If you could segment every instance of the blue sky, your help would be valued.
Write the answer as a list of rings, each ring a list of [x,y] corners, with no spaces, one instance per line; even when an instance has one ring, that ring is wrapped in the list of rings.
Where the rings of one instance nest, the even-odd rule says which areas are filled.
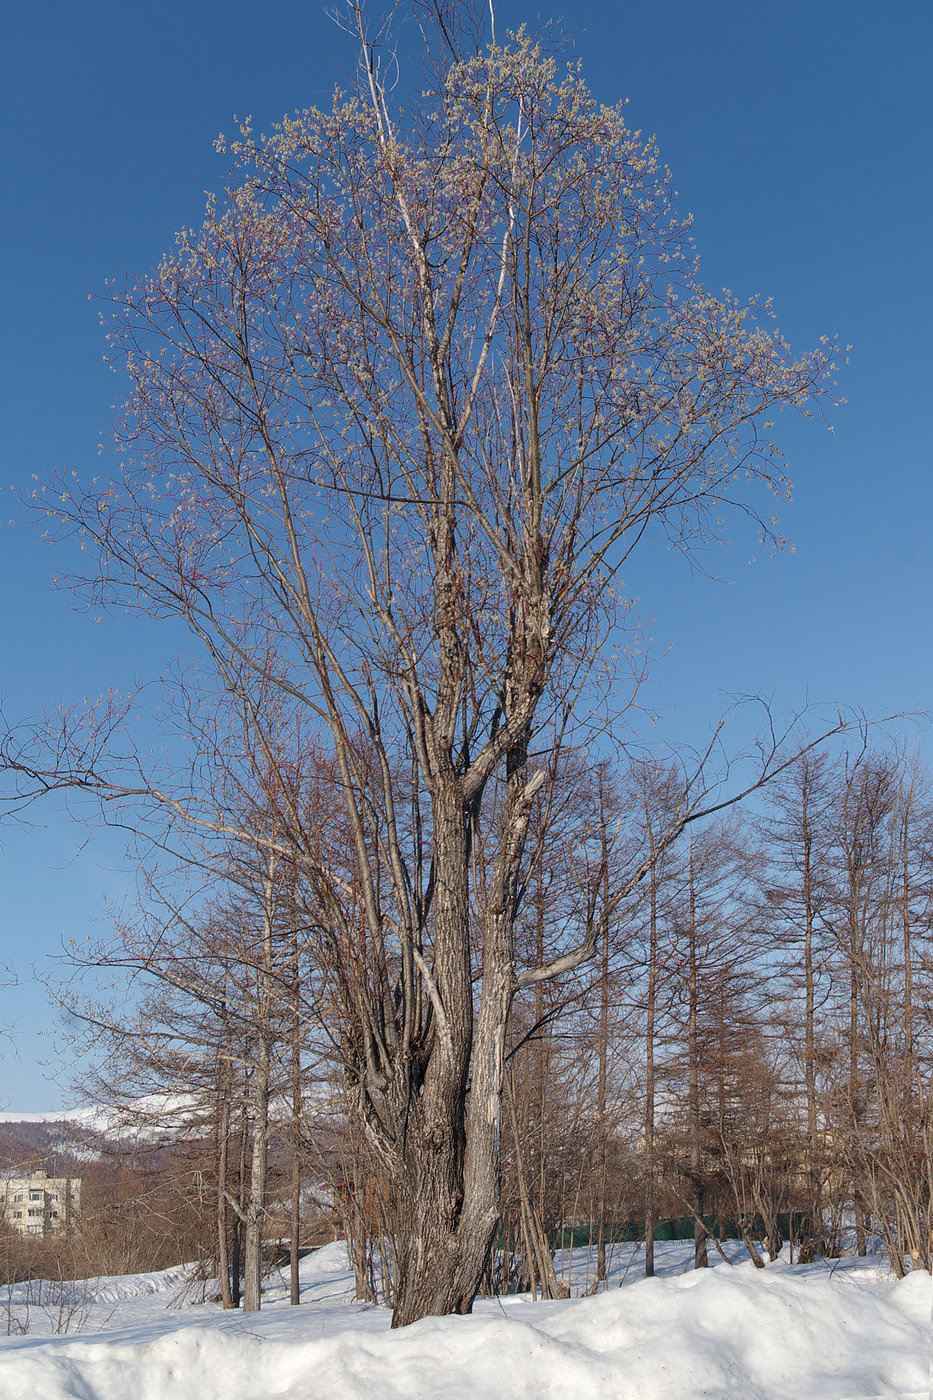
[[[796,551],[750,564],[750,537],[710,561],[716,579],[703,578],[670,553],[645,557],[626,579],[654,640],[651,701],[664,709],[666,732],[694,739],[736,692],[775,692],[777,706],[792,709],[809,698],[888,712],[922,710],[933,704],[933,666],[929,645],[931,480],[930,65],[933,11],[926,0],[782,0],[661,0],[523,8],[511,2],[498,10],[498,25],[561,19],[595,94],[610,102],[627,95],[631,125],[656,133],[685,210],[692,210],[707,285],[774,296],[779,325],[798,350],[828,332],[855,346],[840,388],[849,402],[832,413],[834,436],[817,423],[781,423],[796,493],[783,522]],[[50,580],[72,562],[20,521],[13,493],[57,466],[92,471],[120,386],[103,364],[103,341],[93,300],[107,279],[152,267],[179,225],[199,223],[205,190],[222,188],[223,166],[212,139],[248,112],[260,131],[288,110],[323,100],[352,70],[353,50],[314,2],[165,0],[159,7],[41,2],[6,11],[0,89],[3,107],[5,216],[0,227],[4,274],[0,378],[4,400],[0,483],[8,494],[0,525],[1,693],[9,719],[158,674],[177,649],[178,637],[138,620],[88,618]],[[0,1107],[35,1111],[64,1103],[65,1085],[45,1079],[36,1063],[55,1054],[42,1034],[55,1020],[28,967],[105,919],[104,895],[119,900],[131,885],[118,842],[77,828],[52,806],[34,813],[32,828],[0,828],[0,959],[19,968],[21,986],[0,994],[0,1026],[15,1023],[18,1052],[6,1050]]]

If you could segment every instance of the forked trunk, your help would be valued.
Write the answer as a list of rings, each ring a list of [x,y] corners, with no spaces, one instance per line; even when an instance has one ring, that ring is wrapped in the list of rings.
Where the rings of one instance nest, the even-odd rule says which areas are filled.
[[[407,1218],[400,1232],[392,1327],[402,1327],[422,1317],[470,1312],[489,1260],[499,1216],[497,1166],[486,1190],[477,1190],[474,1182],[465,1187],[472,1173],[465,1169],[466,1143],[462,1106],[456,1107],[456,1092],[451,1092],[444,1101],[427,1104],[430,1113],[410,1136],[406,1172],[413,1186],[405,1196]],[[493,1162],[493,1151],[479,1153]]]
[[[425,1090],[418,1102],[418,1126],[410,1129],[405,1171],[411,1186],[404,1195],[406,1219],[400,1232],[392,1326],[400,1328],[422,1317],[470,1312],[488,1265],[499,1220],[499,1184],[498,1149],[505,1017],[484,1036],[481,1008],[470,1099],[464,1112],[462,1087],[451,1079]]]
[[[440,853],[445,849],[453,857],[451,882],[438,904],[435,950],[437,984],[448,1024],[437,1029],[438,1043],[431,1057],[421,1095],[414,1101],[405,1156],[407,1227],[401,1233],[392,1327],[403,1326],[423,1316],[470,1312],[488,1264],[499,1219],[499,1147],[506,1027],[514,986],[511,878],[528,813],[512,811],[499,851],[493,885],[498,895],[488,912],[483,949],[482,984],[475,1033],[473,1029],[473,995],[468,936],[464,937],[469,911],[464,825],[460,811],[442,824],[435,813],[435,847],[438,872],[444,869]]]

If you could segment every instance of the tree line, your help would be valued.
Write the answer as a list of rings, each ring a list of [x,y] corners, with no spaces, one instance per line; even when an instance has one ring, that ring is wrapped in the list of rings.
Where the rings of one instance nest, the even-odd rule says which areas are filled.
[[[644,1242],[644,1272],[653,1274],[655,1233],[671,1217],[691,1223],[696,1267],[704,1267],[726,1221],[759,1266],[788,1242],[799,1261],[882,1247],[896,1271],[931,1266],[933,1102],[933,788],[921,762],[892,745],[862,742],[798,755],[750,809],[709,817],[667,845],[636,885],[630,877],[684,804],[684,769],[643,760],[589,770],[567,761],[531,814],[528,838],[537,850],[515,931],[517,958],[540,967],[543,949],[577,945],[581,923],[599,929],[593,959],[521,989],[503,1042],[500,1215],[479,1288],[562,1294],[554,1250],[576,1239],[590,1245],[592,1285],[603,1285],[619,1238]],[[353,1111],[354,1076],[367,1072],[359,1005],[371,1005],[373,972],[394,973],[368,956],[364,916],[345,889],[341,904],[346,940],[339,949],[320,912],[321,890],[298,866],[256,853],[254,862],[229,869],[185,916],[177,882],[153,881],[146,912],[80,960],[73,1004],[108,1046],[101,1091],[151,1130],[175,1114],[175,1139],[199,1145],[198,1190],[215,1200],[214,1225],[202,1243],[230,1305],[259,1307],[264,1245],[288,1239],[294,1303],[302,1232],[326,1220],[348,1240],[360,1297],[394,1303],[411,1219],[372,1140]],[[88,1005],[82,980],[91,965],[137,979],[132,1018],[118,1017],[112,998]]]

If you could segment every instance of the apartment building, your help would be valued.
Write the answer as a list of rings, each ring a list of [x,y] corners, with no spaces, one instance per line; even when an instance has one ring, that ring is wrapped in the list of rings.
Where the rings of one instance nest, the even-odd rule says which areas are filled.
[[[73,1229],[80,1208],[82,1178],[53,1178],[43,1171],[35,1171],[28,1175],[18,1176],[11,1175],[0,1178],[0,1203],[6,1223],[20,1233],[34,1235],[48,1235]]]

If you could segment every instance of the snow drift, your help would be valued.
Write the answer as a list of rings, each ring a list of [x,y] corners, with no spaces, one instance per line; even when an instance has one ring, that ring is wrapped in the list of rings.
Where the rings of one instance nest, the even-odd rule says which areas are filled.
[[[399,1332],[390,1332],[387,1312],[353,1303],[343,1247],[333,1244],[304,1261],[303,1306],[290,1309],[279,1287],[259,1315],[221,1314],[212,1304],[166,1310],[180,1273],[101,1281],[95,1325],[114,1329],[76,1338],[25,1336],[0,1344],[0,1395],[5,1400],[224,1400],[386,1400],[690,1400],[697,1396],[749,1400],[851,1400],[868,1396],[929,1397],[931,1277],[918,1272],[897,1283],[879,1269],[771,1266],[762,1272],[747,1264],[683,1273],[683,1247],[669,1250],[666,1276],[629,1283],[592,1298],[538,1304],[519,1297],[479,1303],[472,1317],[427,1319]]]

